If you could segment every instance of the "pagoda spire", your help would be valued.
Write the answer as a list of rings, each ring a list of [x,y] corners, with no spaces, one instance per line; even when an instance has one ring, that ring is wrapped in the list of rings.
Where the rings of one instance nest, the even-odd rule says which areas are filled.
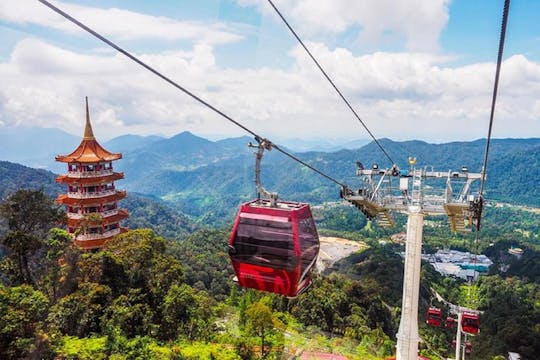
[[[95,140],[95,139],[90,121],[89,110],[88,102],[88,98],[86,95],[86,122],[85,129],[83,137],[83,140]]]

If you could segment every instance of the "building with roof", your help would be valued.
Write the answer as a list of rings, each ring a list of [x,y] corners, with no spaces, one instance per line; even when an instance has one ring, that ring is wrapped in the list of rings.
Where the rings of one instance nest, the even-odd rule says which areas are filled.
[[[68,170],[66,174],[57,177],[55,181],[67,185],[67,193],[59,195],[56,201],[66,207],[68,222],[67,227],[69,232],[73,237],[76,244],[85,250],[101,248],[107,240],[128,229],[120,227],[120,221],[128,217],[128,210],[118,208],[118,201],[126,197],[126,191],[117,190],[114,181],[125,178],[123,173],[113,171],[113,162],[122,158],[122,153],[112,153],[103,148],[94,137],[89,115],[88,98],[86,98],[86,121],[84,133],[81,143],[74,151],[67,155],[56,155],[56,161],[67,163]]]
[[[435,254],[423,254],[422,259],[429,262],[440,274],[447,276],[451,276],[468,280],[477,278],[480,274],[488,272],[489,268],[493,263],[488,257],[482,254],[478,255],[472,254],[469,252],[463,252],[455,250],[445,250],[439,249]]]

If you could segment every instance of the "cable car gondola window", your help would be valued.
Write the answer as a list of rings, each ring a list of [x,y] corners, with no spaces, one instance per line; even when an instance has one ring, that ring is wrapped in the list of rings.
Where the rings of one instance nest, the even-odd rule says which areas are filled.
[[[319,249],[319,241],[318,236],[314,222],[312,218],[306,218],[299,221],[299,236],[301,251],[301,272],[305,277],[309,272],[309,267],[313,265],[313,260],[317,257]],[[303,279],[299,280],[302,281]]]
[[[239,222],[235,242],[236,253],[234,257],[237,261],[275,268],[280,268],[293,269],[297,264],[297,259],[294,255],[294,247],[291,223],[285,218],[274,217],[275,219],[267,219],[260,216],[249,216],[249,214],[242,214]]]

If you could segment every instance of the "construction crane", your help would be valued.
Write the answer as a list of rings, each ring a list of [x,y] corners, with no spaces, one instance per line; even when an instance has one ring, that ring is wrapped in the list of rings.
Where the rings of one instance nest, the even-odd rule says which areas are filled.
[[[480,223],[476,220],[481,219],[482,199],[471,192],[474,183],[482,179],[482,173],[470,173],[465,166],[459,171],[451,171],[439,172],[427,167],[416,168],[416,158],[409,157],[409,170],[400,170],[396,164],[390,168],[382,169],[375,163],[368,170],[358,161],[356,175],[361,178],[361,187],[357,190],[342,188],[341,197],[354,205],[370,219],[375,219],[382,227],[393,227],[395,223],[391,211],[397,211],[408,215],[401,317],[397,337],[397,360],[418,360],[418,310],[422,243],[424,215],[447,215],[453,232],[469,232]]]

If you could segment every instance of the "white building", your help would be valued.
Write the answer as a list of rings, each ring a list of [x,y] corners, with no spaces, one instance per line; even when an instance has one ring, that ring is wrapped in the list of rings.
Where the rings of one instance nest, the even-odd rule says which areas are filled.
[[[486,273],[493,262],[484,255],[476,255],[469,252],[463,252],[455,250],[439,250],[433,254],[423,254],[422,259],[429,262],[436,270],[443,275],[461,278],[467,280],[474,279],[482,273]]]

